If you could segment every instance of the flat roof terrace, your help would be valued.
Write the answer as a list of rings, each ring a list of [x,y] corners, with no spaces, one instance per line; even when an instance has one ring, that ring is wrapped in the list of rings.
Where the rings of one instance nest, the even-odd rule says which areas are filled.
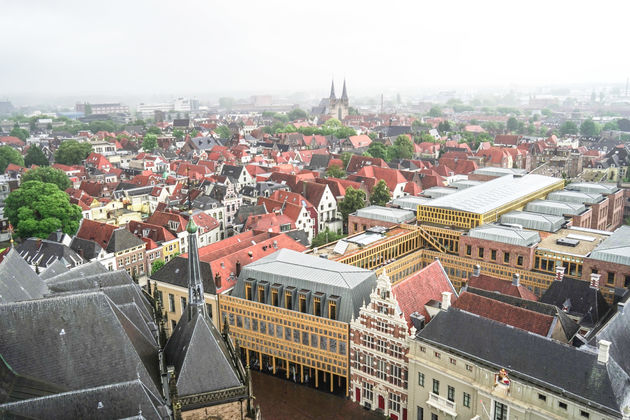
[[[561,254],[568,254],[583,257],[589,256],[591,252],[597,248],[599,244],[610,236],[602,232],[588,229],[570,229],[562,229],[556,233],[545,236],[538,245],[537,250],[545,250]],[[576,245],[568,245],[569,242]]]

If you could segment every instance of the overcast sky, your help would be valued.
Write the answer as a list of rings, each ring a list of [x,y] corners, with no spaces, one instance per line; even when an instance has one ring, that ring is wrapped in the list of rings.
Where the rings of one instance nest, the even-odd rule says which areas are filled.
[[[351,93],[377,91],[381,89],[415,89],[427,87],[541,85],[572,83],[624,83],[630,72],[627,20],[630,4],[627,0],[609,1],[420,1],[264,1],[111,0],[101,1],[0,0],[0,98],[16,95],[48,95],[249,94],[306,91],[327,94],[332,75],[340,86],[345,75]]]

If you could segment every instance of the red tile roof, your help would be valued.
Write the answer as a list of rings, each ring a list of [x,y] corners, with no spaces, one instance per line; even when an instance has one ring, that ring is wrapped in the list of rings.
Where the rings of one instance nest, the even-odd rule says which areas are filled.
[[[554,317],[515,306],[499,301],[468,292],[463,292],[456,301],[453,306],[459,309],[521,329],[535,333],[543,336],[547,336],[551,329],[553,323]]]
[[[537,296],[526,287],[521,284],[517,286],[512,283],[513,282],[482,274],[478,276],[473,276],[469,277],[467,284],[471,287],[517,297],[533,301],[537,301]]]
[[[250,215],[247,219],[244,225],[244,229],[249,230],[259,231],[280,233],[281,226],[284,225],[289,224],[291,229],[295,229],[296,227],[294,222],[288,215],[284,214],[266,213],[268,214],[256,215]]]
[[[448,292],[452,293],[451,302],[457,301],[457,294],[453,286],[441,265],[440,261],[434,261],[426,267],[394,285],[392,288],[392,292],[398,302],[400,308],[403,313],[409,327],[412,327],[410,316],[413,312],[417,312],[425,317],[426,322],[430,321],[430,316],[425,308],[426,304],[433,300],[440,302],[442,301],[442,292]]]
[[[95,242],[104,249],[107,247],[113,233],[117,228],[116,226],[87,219],[83,219],[80,227],[76,235],[78,237],[86,240],[90,240]]]

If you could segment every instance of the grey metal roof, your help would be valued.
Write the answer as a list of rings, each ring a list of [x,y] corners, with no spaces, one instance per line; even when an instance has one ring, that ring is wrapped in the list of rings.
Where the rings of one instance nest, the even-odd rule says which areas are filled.
[[[616,263],[630,265],[630,226],[621,226],[609,237],[605,239],[602,243],[597,246],[590,256],[591,259]]]
[[[453,194],[459,191],[454,188],[443,187],[435,186],[437,187],[432,187],[422,191],[422,195],[428,197],[435,199]]]
[[[13,247],[4,257],[0,265],[0,303],[14,302],[40,298],[49,292],[48,288],[46,285],[17,252]]]
[[[475,174],[493,176],[516,175],[523,175],[527,173],[527,171],[523,169],[509,168],[487,167],[479,168],[472,173]]]
[[[393,205],[398,207],[416,212],[418,205],[423,204],[427,204],[431,202],[430,198],[419,197],[413,196],[404,196],[406,197],[401,197],[393,200],[392,203]]]
[[[459,180],[461,181],[456,181],[451,184],[451,186],[456,188],[459,189],[464,189],[468,188],[482,184],[482,182],[481,181],[467,180]]]
[[[376,220],[393,223],[405,223],[415,219],[415,212],[407,210],[380,206],[372,205],[356,211],[356,216]]]
[[[527,229],[531,229],[549,232],[557,232],[566,222],[565,217],[524,211],[514,211],[502,215],[500,219],[501,223],[517,224]]]
[[[538,232],[509,227],[493,224],[486,224],[472,229],[467,233],[470,237],[520,246],[529,247],[540,242],[540,236]]]
[[[630,392],[630,377],[612,360],[607,365],[598,362],[596,352],[576,348],[536,334],[531,333],[451,307],[448,311],[440,311],[418,335],[417,339],[472,359],[492,369],[506,368],[510,376],[555,391],[555,393],[579,402],[596,404],[619,416],[626,395]]]
[[[557,201],[568,202],[582,204],[596,204],[601,202],[605,199],[601,194],[585,193],[580,191],[562,190],[560,191],[555,191],[548,194],[547,199]]]
[[[579,191],[586,193],[596,193],[600,194],[607,195],[617,192],[619,189],[616,185],[612,184],[594,183],[582,182],[580,183],[571,183],[566,186],[566,189],[570,190]]]
[[[497,178],[473,187],[462,190],[458,190],[456,193],[433,200],[429,205],[435,207],[468,212],[479,214],[484,214],[505,205],[541,190],[561,181],[561,179],[539,175],[531,174],[519,177],[508,175]]]
[[[581,204],[547,200],[535,200],[530,202],[525,206],[525,210],[531,212],[548,214],[558,216],[573,216],[583,214],[587,209],[585,205]]]
[[[341,297],[338,309],[338,321],[349,322],[353,316],[357,316],[360,308],[364,301],[369,301],[369,296],[376,283],[376,276],[372,271],[341,263],[286,249],[281,249],[274,253],[249,264],[243,268],[233,292],[233,296],[244,298],[245,294],[244,286],[245,280],[249,278],[274,284],[278,283],[285,287],[290,286],[299,290],[303,289],[311,291],[324,293],[327,297],[333,295]],[[312,304],[306,307],[311,308]]]

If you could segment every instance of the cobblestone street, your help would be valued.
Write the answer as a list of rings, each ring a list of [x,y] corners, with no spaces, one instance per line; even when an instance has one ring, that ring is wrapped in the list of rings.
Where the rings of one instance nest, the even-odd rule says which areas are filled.
[[[256,399],[256,404],[260,405],[264,420],[283,420],[350,419],[382,420],[386,418],[374,412],[368,411],[348,399],[343,398],[286,380],[256,371],[252,371],[253,388]]]

